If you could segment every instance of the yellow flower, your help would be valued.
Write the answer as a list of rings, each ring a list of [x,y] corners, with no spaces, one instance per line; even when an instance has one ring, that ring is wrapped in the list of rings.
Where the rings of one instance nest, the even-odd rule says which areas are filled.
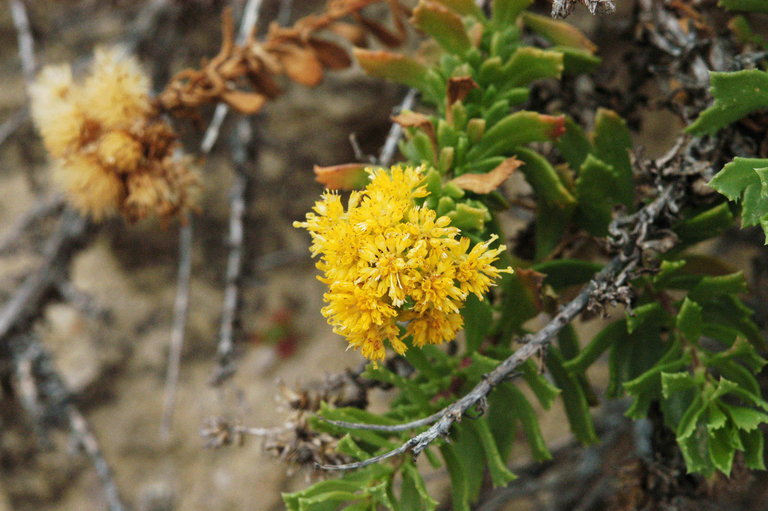
[[[481,300],[500,273],[511,269],[500,270],[492,265],[505,247],[489,248],[496,237],[470,248],[469,238],[460,238],[460,232],[446,216],[438,217],[435,211],[416,204],[415,200],[428,196],[421,168],[395,166],[389,170],[369,169],[370,182],[364,191],[352,193],[345,211],[339,195],[327,191],[303,221],[293,225],[308,230],[312,238],[311,255],[320,257],[317,267],[324,273],[320,280],[329,286],[322,312],[337,333],[345,337],[350,345],[375,364],[386,357],[386,342],[400,355],[408,349],[403,337],[411,336],[414,345],[439,344],[452,340],[463,325],[463,318],[459,312],[469,293],[476,293]],[[404,335],[398,322],[407,322]]]

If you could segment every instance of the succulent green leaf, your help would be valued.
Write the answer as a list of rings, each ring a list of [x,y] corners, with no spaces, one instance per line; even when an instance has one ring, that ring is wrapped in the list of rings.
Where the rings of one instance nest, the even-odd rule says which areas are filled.
[[[553,207],[567,208],[575,204],[575,199],[559,175],[548,161],[537,152],[530,149],[518,147],[514,151],[517,157],[525,163],[519,170],[525,175],[526,179],[533,189],[539,201],[543,201]]]
[[[491,6],[492,16],[492,23],[497,29],[501,30],[506,26],[514,24],[519,14],[531,4],[534,0],[492,0]]]
[[[561,290],[570,286],[584,284],[590,281],[602,268],[603,264],[577,259],[555,259],[534,264],[531,268],[539,272],[545,274],[544,284],[548,285],[557,291]]]
[[[524,24],[550,41],[555,44],[565,46],[582,49],[593,54],[597,48],[585,35],[572,24],[529,12],[525,12],[522,17]]]
[[[711,92],[715,101],[713,105],[702,112],[695,122],[687,127],[686,131],[695,135],[713,134],[720,129],[758,109],[768,107],[768,72],[753,69],[733,72],[712,72],[710,76]],[[756,0],[760,3],[766,4],[760,0]]]
[[[485,19],[485,16],[474,0],[434,0],[434,1],[443,5],[463,16],[472,16],[478,19]]]
[[[723,7],[730,10],[745,11],[765,13],[768,13],[768,4],[763,0],[718,0],[718,6]]]
[[[561,390],[562,401],[574,436],[582,443],[587,444],[596,442],[597,438],[586,395],[583,388],[575,377],[569,374],[563,366],[564,360],[559,350],[551,346],[549,352],[545,359],[545,363],[556,384]]]
[[[468,423],[480,440],[491,478],[494,487],[504,486],[517,478],[509,469],[501,456],[486,419],[481,418]]]
[[[546,78],[559,78],[563,70],[563,53],[525,46],[517,49],[509,60],[502,68],[500,74],[500,79],[504,80],[501,91],[520,86],[527,85],[536,80]]]
[[[612,208],[621,201],[620,182],[618,174],[614,168],[593,155],[589,154],[581,166],[576,184],[576,192],[578,200],[578,212],[581,225],[595,236],[605,236],[608,231],[608,226],[612,218]]]
[[[533,361],[529,359],[520,368],[523,374],[524,379],[536,396],[543,409],[548,410],[554,402],[556,397],[560,394],[561,390],[551,383],[541,374]]]
[[[739,433],[742,444],[744,447],[744,457],[747,467],[754,470],[765,470],[764,453],[764,433],[758,429],[748,431],[740,430]]]
[[[705,410],[707,405],[701,393],[700,393],[695,396],[693,401],[683,415],[677,427],[676,434],[678,440],[684,440],[692,435],[696,430],[698,420]]]
[[[729,477],[732,467],[735,453],[735,449],[731,442],[730,436],[735,434],[738,439],[738,433],[730,428],[723,428],[710,431],[708,435],[709,439],[708,445],[710,458],[714,466],[725,475]]]
[[[431,91],[431,86],[427,79],[427,66],[407,56],[383,51],[373,51],[356,48],[352,51],[363,69],[368,75],[378,78],[382,78],[413,87],[425,93]]]
[[[612,323],[599,332],[584,348],[576,357],[569,360],[563,366],[573,374],[584,373],[614,342],[619,342],[627,337],[627,329],[625,320],[621,320]]]
[[[684,220],[675,225],[673,229],[683,243],[690,244],[712,238],[720,234],[733,225],[733,216],[727,203],[723,203],[698,214]]]
[[[464,320],[464,324],[467,347],[467,352],[472,353],[478,349],[491,330],[492,324],[492,308],[487,300],[481,301],[474,295],[470,295],[465,303],[462,313]]]
[[[462,55],[472,46],[460,16],[456,12],[441,4],[430,0],[421,0],[414,10],[412,19],[416,27],[428,34],[445,50],[454,54]]]
[[[626,323],[627,333],[632,334],[640,327],[647,324],[661,325],[667,320],[667,316],[659,302],[651,302],[634,308],[631,312],[627,312]]]
[[[538,418],[534,409],[520,390],[515,387],[511,387],[511,396],[512,400],[510,404],[521,423],[530,447],[533,458],[537,461],[543,461],[553,458],[547,447],[540,428]]]
[[[765,412],[749,408],[723,403],[725,410],[737,428],[748,431],[756,429],[761,425],[768,422],[768,416]]]
[[[526,111],[520,111],[509,115],[491,126],[486,132],[482,140],[471,149],[467,154],[468,159],[473,159],[477,160],[491,156],[508,155],[517,147],[534,141],[551,141],[557,139],[564,131],[564,117],[547,115]],[[486,119],[489,126],[492,124],[490,120]]]
[[[582,164],[592,149],[592,145],[581,127],[570,117],[565,117],[565,133],[555,142],[555,146],[571,168],[575,170],[579,170]]]
[[[702,307],[696,302],[686,296],[676,318],[676,328],[684,335],[687,340],[694,342],[698,340],[701,335],[702,311]]]
[[[548,48],[552,51],[556,51],[563,54],[563,60],[564,72],[570,74],[574,74],[591,73],[599,66],[602,60],[591,52],[585,49],[559,45]]]
[[[685,391],[698,385],[698,384],[693,375],[686,371],[684,372],[661,372],[662,396],[667,400],[673,393]]]
[[[593,153],[596,158],[613,168],[617,188],[613,195],[616,200],[631,210],[633,206],[634,196],[634,188],[633,173],[629,154],[632,144],[630,133],[625,121],[615,112],[611,110],[599,108],[596,115],[594,134],[594,148]]]
[[[411,462],[405,462],[402,466],[402,497],[400,501],[400,508],[404,511],[432,511],[437,508],[438,503],[427,492],[424,480],[415,465]]]

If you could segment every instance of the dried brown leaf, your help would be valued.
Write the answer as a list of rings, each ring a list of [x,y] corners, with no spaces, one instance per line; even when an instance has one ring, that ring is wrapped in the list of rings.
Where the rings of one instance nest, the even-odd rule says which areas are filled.
[[[249,115],[257,113],[262,108],[266,102],[267,96],[259,93],[247,92],[236,90],[231,90],[221,93],[221,99],[228,105],[240,113]]]
[[[448,106],[458,101],[463,101],[471,91],[479,87],[477,83],[469,76],[463,76],[461,77],[453,77],[449,79],[447,87],[447,94]]]
[[[304,47],[291,43],[283,43],[274,47],[273,50],[281,64],[286,75],[292,80],[296,82],[309,87],[313,87],[317,85],[322,81],[323,75],[323,66],[310,48]]]
[[[368,174],[365,172],[366,164],[358,163],[349,163],[322,167],[315,164],[314,171],[316,175],[316,181],[321,182],[327,189],[342,190],[349,190],[358,189],[364,187],[368,180]]]
[[[498,188],[518,168],[524,163],[513,156],[505,160],[498,166],[489,172],[481,174],[468,173],[454,178],[451,182],[465,190],[480,194],[485,194],[490,193]]]
[[[314,38],[309,38],[308,43],[323,66],[330,69],[343,69],[349,67],[352,62],[351,58],[346,50],[338,44],[320,39]]]

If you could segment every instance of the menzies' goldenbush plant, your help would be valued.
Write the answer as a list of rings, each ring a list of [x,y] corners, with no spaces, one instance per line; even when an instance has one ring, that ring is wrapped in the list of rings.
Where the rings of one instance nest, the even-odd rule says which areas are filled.
[[[566,115],[550,115],[519,109],[529,99],[531,82],[592,71],[599,62],[595,46],[573,27],[526,11],[529,0],[494,0],[489,18],[470,0],[421,0],[411,19],[437,45],[419,59],[389,52],[356,50],[355,55],[367,73],[419,89],[423,103],[435,108],[430,115],[406,111],[395,118],[407,131],[401,150],[410,165],[424,169],[423,179],[408,186],[413,213],[398,213],[393,225],[389,207],[381,204],[382,236],[374,238],[367,221],[353,220],[365,195],[412,172],[401,167],[365,171],[362,166],[339,166],[337,175],[320,174],[325,183],[367,185],[367,191],[353,192],[346,212],[338,195],[328,192],[300,226],[310,230],[329,291],[324,312],[330,323],[369,359],[383,360],[381,343],[368,345],[357,332],[385,328],[373,337],[386,339],[409,363],[413,371],[399,371],[389,364],[372,364],[363,376],[398,388],[387,412],[378,415],[358,408],[322,406],[313,428],[342,437],[337,448],[357,462],[323,469],[357,469],[284,497],[289,509],[433,509],[437,506],[408,452],[425,453],[432,466],[444,466],[450,475],[454,509],[469,509],[488,476],[495,487],[515,479],[506,462],[518,431],[523,432],[535,460],[550,458],[529,394],[546,410],[560,397],[575,437],[585,444],[598,441],[589,408],[597,399],[585,373],[603,354],[608,353],[609,380],[606,397],[631,397],[627,416],[638,420],[660,411],[657,426],[671,429],[690,472],[710,476],[717,471],[729,475],[739,451],[747,468],[764,469],[762,424],[768,422],[768,410],[755,375],[767,363],[759,354],[765,339],[739,296],[747,290],[744,276],[719,262],[686,252],[689,247],[721,232],[733,222],[727,203],[694,199],[681,178],[657,175],[660,196],[644,205],[636,191],[630,157],[631,141],[627,125],[614,111],[598,109],[590,134]],[[688,129],[694,133],[709,133],[768,103],[760,100],[768,85],[763,72],[756,70],[712,77],[716,104]],[[498,188],[518,166],[535,194],[534,248],[528,257],[513,256],[494,241],[505,238],[497,213],[509,204]],[[767,223],[765,176],[768,160],[736,159],[711,184],[730,198],[742,198],[744,224]],[[610,322],[592,338],[581,340],[570,322],[591,301],[624,302],[631,306],[623,317]],[[562,245],[575,233],[608,236],[619,253],[608,265],[561,257]],[[492,290],[487,286],[502,270],[486,266],[487,283],[472,297],[450,261],[474,250],[484,254],[485,262],[514,267]],[[412,326],[434,302],[422,298],[442,295],[444,320],[422,332]],[[543,311],[556,316],[542,331],[531,335],[525,322]],[[560,293],[587,282],[587,288],[558,312]],[[465,341],[446,351],[433,345],[449,340],[463,324]],[[522,36],[534,32],[541,47],[531,47]],[[531,392],[524,393],[509,375],[519,376]],[[424,240],[423,258],[410,258]],[[405,432],[432,424],[417,436]],[[666,235],[648,238],[660,225]],[[533,360],[542,353],[544,373]],[[459,239],[474,246],[455,250]],[[622,282],[632,283],[631,298]],[[458,422],[464,412],[474,419]],[[624,216],[612,221],[618,207]],[[401,231],[412,230],[406,243]],[[648,267],[649,252],[657,262]],[[512,342],[522,335],[524,346]],[[426,245],[437,251],[427,256]]]

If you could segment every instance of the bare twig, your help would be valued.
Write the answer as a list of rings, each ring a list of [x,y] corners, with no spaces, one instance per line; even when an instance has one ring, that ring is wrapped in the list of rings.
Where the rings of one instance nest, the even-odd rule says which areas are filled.
[[[189,305],[189,291],[192,262],[192,252],[193,236],[192,217],[180,228],[179,247],[179,262],[177,280],[177,287],[174,304],[174,314],[170,340],[168,360],[164,391],[163,412],[161,424],[161,438],[168,439],[172,428],[173,416],[175,406],[176,390],[180,368],[180,362],[183,345]]]
[[[44,260],[36,270],[30,273],[0,310],[0,343],[4,342],[8,335],[20,328],[41,312],[42,306],[52,288],[65,274],[75,250],[83,242],[89,222],[75,212],[67,210],[62,217],[58,230],[48,240],[44,248]]]
[[[63,196],[55,196],[41,201],[40,201],[18,218],[0,241],[0,256],[5,255],[15,250],[21,242],[22,238],[29,234],[31,228],[40,220],[53,215],[60,211],[64,206],[65,202]]]
[[[29,109],[25,106],[20,108],[10,115],[0,126],[0,146],[30,119]]]
[[[380,165],[387,166],[391,163],[397,149],[397,145],[403,133],[402,127],[397,123],[392,123],[390,130],[381,151],[378,159]],[[405,110],[412,108],[418,93],[417,89],[411,88],[405,96],[403,100],[397,108],[395,114],[397,114]]]
[[[110,511],[124,511],[127,509],[123,503],[118,489],[114,481],[111,469],[104,456],[95,437],[91,431],[87,422],[81,413],[75,406],[70,404],[66,408],[68,418],[71,430],[83,450],[90,459],[92,464],[100,479],[108,504]]]
[[[604,301],[614,301],[619,289],[624,288],[632,277],[632,272],[641,262],[654,236],[653,225],[663,213],[674,209],[677,191],[673,185],[663,189],[658,198],[634,214],[614,221],[633,228],[626,229],[627,236],[621,239],[621,245],[617,247],[619,254],[610,261],[576,297],[567,304],[540,330],[521,339],[522,346],[490,372],[484,375],[482,379],[469,393],[430,417],[391,427],[387,431],[400,431],[433,424],[429,429],[411,438],[398,447],[380,455],[357,462],[339,465],[319,465],[324,470],[350,470],[364,467],[407,452],[417,455],[438,438],[448,434],[452,425],[460,420],[469,409],[483,402],[495,386],[509,379],[521,364],[543,352],[563,327],[570,323],[582,311]],[[365,424],[344,423],[345,427],[361,429],[379,429],[379,427]]]
[[[217,365],[211,380],[212,384],[217,385],[221,383],[235,372],[234,356],[234,340],[240,302],[240,287],[243,265],[244,219],[246,208],[246,195],[250,179],[247,167],[248,162],[255,159],[253,152],[255,145],[252,128],[248,119],[240,118],[237,123],[232,137],[234,168],[234,180],[230,193],[230,205],[229,236],[228,240],[229,252],[226,271],[223,310],[217,353]]]
[[[189,282],[191,275],[191,262],[192,226],[191,219],[180,229],[180,259],[177,289],[174,311],[174,320],[171,335],[171,346],[164,390],[164,398],[163,417],[161,427],[161,437],[167,439],[172,428],[173,412],[175,405],[176,386],[178,379],[181,352],[183,345],[189,299]],[[229,110],[227,105],[221,103],[217,106],[214,116],[203,137],[201,144],[201,152],[204,156],[210,153],[218,137],[221,126]],[[256,25],[262,0],[249,0],[246,6],[237,39],[244,41]],[[190,259],[189,264],[184,264],[184,259],[187,255]]]
[[[85,418],[76,406],[71,403],[71,396],[63,380],[54,368],[49,355],[33,334],[23,333],[8,340],[8,345],[15,368],[16,378],[19,391],[23,399],[22,403],[38,425],[50,422],[67,428],[89,458],[100,480],[110,511],[127,511],[113,478],[112,472]]]
[[[21,0],[8,0],[13,22],[17,32],[18,50],[25,80],[28,86],[33,81],[36,70],[36,65],[34,53],[34,41],[31,32],[29,20],[24,2]]]

